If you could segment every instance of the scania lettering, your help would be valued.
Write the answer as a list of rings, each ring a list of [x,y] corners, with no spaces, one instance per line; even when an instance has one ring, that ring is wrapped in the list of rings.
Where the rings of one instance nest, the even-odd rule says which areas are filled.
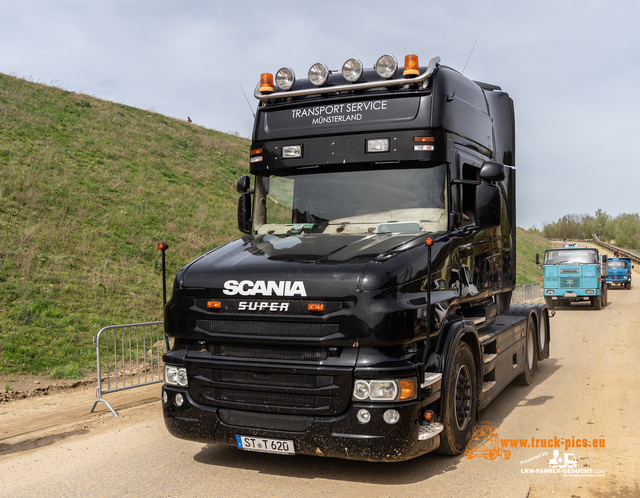
[[[247,174],[238,180],[238,225],[243,236],[188,263],[178,272],[165,311],[165,330],[173,343],[163,358],[167,371],[163,392],[163,415],[169,432],[179,438],[286,455],[312,455],[374,461],[402,461],[436,450],[451,456],[465,451],[480,411],[515,379],[530,385],[538,362],[549,356],[549,317],[545,303],[509,305],[516,278],[515,124],[512,99],[497,86],[473,81],[434,58],[421,67],[416,56],[407,56],[403,70],[388,53],[367,70],[356,58],[345,62],[342,72],[330,72],[324,64],[314,64],[307,78],[297,79],[289,67],[262,76],[254,94],[258,101]]]

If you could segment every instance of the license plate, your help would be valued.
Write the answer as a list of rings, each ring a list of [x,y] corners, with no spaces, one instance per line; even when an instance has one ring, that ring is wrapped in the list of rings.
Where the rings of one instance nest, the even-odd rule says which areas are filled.
[[[577,297],[577,294],[568,292],[566,292],[564,296],[567,297]]]
[[[295,455],[295,453],[293,441],[276,439],[245,436],[237,435],[236,438],[238,448],[244,450],[270,453]]]

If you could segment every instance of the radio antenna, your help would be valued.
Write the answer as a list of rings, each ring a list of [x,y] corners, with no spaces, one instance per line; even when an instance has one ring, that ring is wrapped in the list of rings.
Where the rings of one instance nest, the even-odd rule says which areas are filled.
[[[459,84],[460,80],[466,69],[468,63],[477,43],[479,36],[476,39],[472,48],[465,64],[459,78],[453,93],[452,95],[447,97],[447,101],[451,101],[454,99],[456,91],[457,91],[457,87]]]
[[[239,85],[247,103],[250,108],[251,111],[254,119],[255,121],[255,113],[252,108],[250,103],[241,85],[239,83]]]

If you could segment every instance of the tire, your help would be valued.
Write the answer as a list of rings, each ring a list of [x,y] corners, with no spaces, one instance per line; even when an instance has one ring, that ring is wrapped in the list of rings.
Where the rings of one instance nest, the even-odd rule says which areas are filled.
[[[535,322],[532,315],[530,316],[528,322],[524,356],[525,362],[525,371],[517,377],[518,384],[529,386],[533,381],[534,373],[537,366],[537,358]]]
[[[549,317],[547,312],[543,311],[540,317],[540,320],[538,328],[538,343],[540,355],[540,359],[545,359],[549,357],[549,348],[550,350],[549,341]]]
[[[608,302],[608,287],[606,286],[605,285],[602,291],[602,306],[603,308],[607,306]]]
[[[602,308],[602,296],[594,296],[596,297],[592,297],[591,300],[593,307],[596,310],[601,310]]]
[[[549,310],[552,311],[554,310],[555,304],[555,303],[551,298],[545,297],[545,303],[546,303]]]
[[[465,342],[459,342],[450,365],[447,369],[447,380],[443,395],[443,407],[442,418],[444,429],[441,434],[439,452],[448,455],[457,455],[464,451],[472,437],[475,418],[477,398],[476,365],[470,348]]]

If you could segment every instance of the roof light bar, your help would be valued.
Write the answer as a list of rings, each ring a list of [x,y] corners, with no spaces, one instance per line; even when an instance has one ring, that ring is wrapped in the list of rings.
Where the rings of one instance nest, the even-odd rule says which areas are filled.
[[[262,93],[260,89],[262,85],[257,85],[254,92],[254,97],[261,101],[266,101],[281,98],[289,98],[340,92],[345,91],[364,90],[381,87],[380,81],[369,81],[365,82],[359,82],[340,85],[294,90],[272,93]],[[440,57],[434,57],[429,62],[426,70],[418,76],[412,79],[412,84],[419,85],[431,77],[441,60]],[[407,83],[406,79],[390,79],[384,83],[384,87],[390,87],[406,85]]]

